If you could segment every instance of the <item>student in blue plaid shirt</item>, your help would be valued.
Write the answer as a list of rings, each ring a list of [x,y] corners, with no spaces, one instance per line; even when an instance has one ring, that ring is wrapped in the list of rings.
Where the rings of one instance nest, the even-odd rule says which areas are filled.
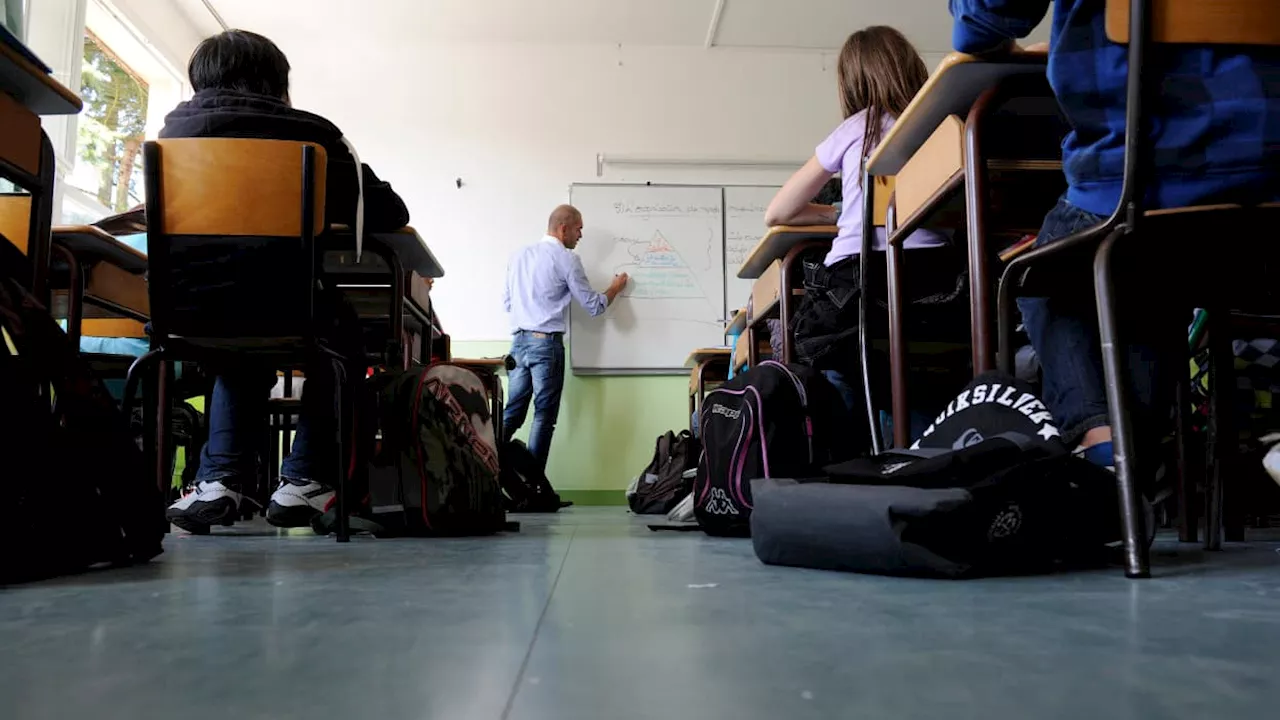
[[[1148,57],[1149,79],[1161,87],[1148,110],[1157,171],[1151,179],[1147,201],[1154,209],[1224,202],[1247,203],[1280,200],[1280,54],[1269,48],[1158,46]],[[1102,222],[1118,205],[1123,173],[1127,48],[1110,42],[1105,35],[1104,0],[1058,0],[1053,6],[1048,79],[1072,128],[1063,144],[1063,163],[1069,189],[1045,220],[1036,244],[1041,246]],[[1092,292],[1084,292],[1074,302],[1025,297],[1019,301],[1026,329],[1043,365],[1044,400],[1059,421],[1068,442],[1078,441],[1082,455],[1103,466],[1113,465],[1109,422]],[[1048,13],[1050,0],[949,0],[954,21],[953,42],[957,50],[983,56],[1019,50],[1014,40],[1026,37]],[[1168,407],[1158,393],[1166,385],[1151,347],[1134,347],[1130,353],[1135,392],[1150,417],[1137,419],[1140,429]],[[1146,331],[1164,323],[1143,322]],[[1178,333],[1172,318],[1169,332]]]

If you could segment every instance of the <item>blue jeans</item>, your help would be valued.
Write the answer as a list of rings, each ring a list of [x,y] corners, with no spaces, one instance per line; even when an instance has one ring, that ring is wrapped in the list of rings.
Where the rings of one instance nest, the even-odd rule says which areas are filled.
[[[212,368],[215,379],[211,403],[206,410],[208,421],[208,439],[201,453],[196,482],[220,481],[232,489],[246,490],[257,478],[257,459],[269,442],[276,442],[275,436],[268,437],[266,420],[270,393],[277,379],[275,367],[247,360]],[[336,380],[331,360],[324,358],[308,364],[299,417],[291,452],[282,463],[280,477],[298,481],[315,481],[333,487],[337,485],[337,414],[335,406]],[[354,418],[354,393],[366,367],[361,326],[353,308],[336,291],[326,290],[318,298],[316,313],[322,319],[321,332],[327,345],[348,360],[344,364],[346,379],[343,414],[348,418]]]
[[[1091,275],[1081,273],[1080,291],[1068,297],[1017,299],[1027,333],[1037,353],[1042,370],[1044,402],[1061,427],[1064,441],[1073,445],[1089,430],[1110,425],[1105,381],[1101,357],[1097,312]],[[1179,337],[1177,316],[1155,304],[1144,306],[1138,297],[1126,298],[1126,320],[1131,320],[1122,329],[1128,342],[1126,364],[1131,376],[1131,387],[1140,417],[1135,417],[1135,431],[1139,437],[1158,431],[1162,413],[1167,411],[1172,381],[1163,374],[1168,368],[1157,349]],[[1103,218],[1070,205],[1063,197],[1045,219],[1035,245],[1042,246],[1103,222]]]
[[[504,414],[504,441],[508,441],[525,422],[531,398],[534,406],[534,416],[528,445],[531,452],[545,468],[558,415],[564,381],[565,363],[565,352],[562,335],[518,331],[514,337],[511,352],[518,366],[509,372],[508,399]]]
[[[230,488],[244,490],[256,479],[258,455],[274,437],[268,438],[266,421],[270,392],[278,377],[273,368],[243,367],[224,371],[215,378],[211,405],[208,409],[209,437],[201,453],[197,482],[221,481]],[[333,371],[323,371],[327,363],[316,363],[322,367],[309,368],[302,396],[302,406],[291,451],[281,466],[281,477],[299,481],[315,480],[332,486],[336,484],[333,469],[336,464],[334,389]]]

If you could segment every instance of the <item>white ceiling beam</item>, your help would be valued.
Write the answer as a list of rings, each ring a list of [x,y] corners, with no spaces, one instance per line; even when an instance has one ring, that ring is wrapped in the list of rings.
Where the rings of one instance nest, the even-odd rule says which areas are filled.
[[[715,42],[723,13],[726,4],[726,0],[716,0],[710,24],[705,41],[705,48],[708,49],[715,47]]]
[[[200,0],[209,13],[222,29],[224,32],[230,28],[215,8],[210,0]]]

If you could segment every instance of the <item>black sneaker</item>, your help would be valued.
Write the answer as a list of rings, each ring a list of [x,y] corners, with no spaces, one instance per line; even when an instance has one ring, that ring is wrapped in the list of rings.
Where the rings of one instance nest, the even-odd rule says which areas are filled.
[[[258,503],[238,491],[228,488],[220,481],[198,483],[195,491],[183,497],[166,509],[166,519],[174,525],[193,534],[208,534],[213,525],[230,526],[243,515],[242,506],[246,504],[256,508]]]
[[[282,479],[278,488],[272,495],[266,514],[267,523],[277,527],[290,528],[311,527],[314,519],[325,512],[335,496],[333,489],[318,482],[303,480]]]

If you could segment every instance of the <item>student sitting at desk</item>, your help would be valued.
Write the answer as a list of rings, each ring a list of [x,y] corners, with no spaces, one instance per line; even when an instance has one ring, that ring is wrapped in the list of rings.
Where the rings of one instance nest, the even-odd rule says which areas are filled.
[[[818,146],[813,156],[780,190],[765,213],[768,225],[839,225],[839,233],[823,263],[804,262],[806,292],[793,321],[797,359],[824,372],[857,417],[863,417],[858,344],[858,297],[862,286],[859,263],[863,231],[862,198],[862,165],[929,77],[928,70],[911,44],[897,29],[877,25],[854,33],[845,42],[836,67],[839,95],[845,120]],[[913,287],[928,294],[934,286],[946,291],[955,290],[956,274],[937,272],[927,256],[913,266]],[[843,203],[849,211],[837,214],[834,207],[809,202],[835,173],[841,173]],[[926,248],[946,245],[947,239],[924,229],[906,239],[906,248]],[[877,228],[873,247],[882,251],[886,246],[885,228]]]
[[[313,142],[327,150],[326,221],[354,225],[358,195],[357,166],[362,176],[367,230],[390,231],[406,225],[409,215],[403,201],[365,165],[358,165],[340,130],[324,118],[291,107],[288,85],[289,64],[283,53],[266,37],[233,29],[204,40],[195,50],[188,67],[194,98],[180,104],[167,116],[161,138],[253,138]],[[258,450],[266,436],[267,401],[277,375],[274,367],[238,365],[219,367],[208,414],[209,436],[200,459],[196,491],[171,506],[166,515],[173,524],[193,532],[207,532],[211,525],[230,524],[239,516],[241,503],[253,503],[242,492],[255,479]],[[333,378],[327,361],[308,369],[301,416],[291,453],[283,462],[280,485],[271,498],[267,520],[280,527],[304,527],[333,500],[334,445]],[[175,255],[175,267],[189,285],[187,292],[200,293],[228,285],[227,267],[284,274],[290,268],[266,255],[284,243],[267,243],[213,263],[186,264]],[[349,359],[348,379],[364,377],[363,341],[355,313],[334,288],[327,287],[315,312],[328,325],[327,344]],[[238,297],[224,292],[218,295],[226,316],[252,318],[259,307],[274,302],[269,296]]]
[[[1280,200],[1280,55],[1276,50],[1163,46],[1153,51],[1152,70],[1165,76],[1148,80],[1160,93],[1148,101],[1150,137],[1156,169],[1148,189],[1152,209],[1224,202],[1264,202]],[[1118,206],[1123,176],[1128,49],[1107,39],[1103,0],[1058,0],[1054,7],[1047,77],[1072,128],[1062,146],[1068,192],[1047,215],[1035,244],[1044,245],[1102,223]],[[1043,368],[1043,398],[1062,429],[1066,442],[1078,443],[1082,456],[1105,467],[1114,464],[1094,295],[1090,283],[1077,299],[1019,298],[1025,326]],[[1014,39],[1026,37],[1046,15],[1050,0],[951,0],[950,8],[955,20],[953,40],[958,51],[982,55],[1002,54],[1017,49]],[[1136,418],[1139,436],[1152,443],[1169,406],[1165,367],[1156,351],[1156,343],[1137,342],[1129,354],[1136,398],[1148,417]],[[1143,334],[1138,340],[1184,338],[1182,320],[1152,306],[1132,329]]]

